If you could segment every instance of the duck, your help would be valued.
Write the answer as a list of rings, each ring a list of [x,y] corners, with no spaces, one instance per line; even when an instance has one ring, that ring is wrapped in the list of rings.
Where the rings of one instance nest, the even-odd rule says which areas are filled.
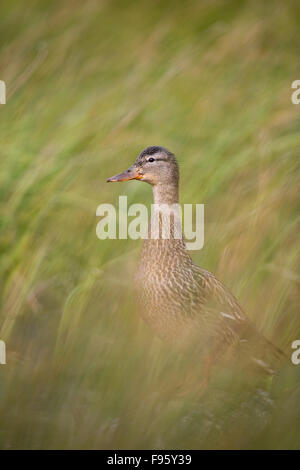
[[[179,167],[175,154],[161,146],[149,146],[140,153],[134,163],[126,170],[107,179],[107,182],[120,182],[136,180],[150,184],[152,188],[155,209],[152,214],[148,229],[148,235],[144,240],[135,278],[135,287],[142,317],[158,336],[198,355],[205,365],[205,370],[209,371],[212,364],[222,359],[243,358],[241,367],[249,367],[269,375],[276,375],[284,357],[284,353],[264,336],[246,314],[236,298],[224,284],[212,273],[194,263],[186,247],[178,211],[179,203]],[[168,237],[163,236],[163,228],[162,224],[168,208],[171,221]]]

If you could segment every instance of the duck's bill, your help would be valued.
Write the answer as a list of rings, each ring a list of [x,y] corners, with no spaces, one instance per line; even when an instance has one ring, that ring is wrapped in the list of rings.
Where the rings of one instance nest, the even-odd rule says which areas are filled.
[[[132,166],[123,172],[107,179],[107,182],[121,182],[130,180],[134,180],[134,179],[138,180],[142,178],[142,177],[137,171],[136,167],[134,165]]]

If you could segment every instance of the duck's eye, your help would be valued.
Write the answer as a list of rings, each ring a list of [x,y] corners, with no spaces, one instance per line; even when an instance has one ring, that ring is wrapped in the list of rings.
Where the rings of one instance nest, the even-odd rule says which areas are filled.
[[[156,160],[152,157],[148,159],[148,162],[153,162]]]

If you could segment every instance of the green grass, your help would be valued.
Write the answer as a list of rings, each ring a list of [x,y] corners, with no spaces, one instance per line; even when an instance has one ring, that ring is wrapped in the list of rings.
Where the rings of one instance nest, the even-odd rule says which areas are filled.
[[[181,168],[181,203],[205,203],[205,246],[193,255],[195,262],[215,273],[235,293],[260,330],[289,355],[293,339],[300,339],[299,292],[299,144],[300,106],[291,104],[291,82],[299,78],[300,9],[298,1],[145,1],[27,1],[9,1],[2,8],[0,28],[0,79],[7,83],[7,104],[0,109],[0,254],[0,337],[7,345],[7,366],[0,366],[0,448],[14,448],[295,448],[299,447],[299,365],[278,385],[276,406],[260,402],[261,390],[248,396],[234,382],[229,387],[230,400],[220,387],[207,398],[197,399],[192,391],[181,399],[173,391],[187,364],[169,356],[168,348],[153,337],[136,312],[131,281],[141,244],[131,240],[97,240],[95,208],[102,202],[116,203],[119,194],[127,194],[130,202],[151,202],[151,188],[138,182],[106,186],[106,178],[128,167],[144,147],[155,144],[167,146],[177,155]]]

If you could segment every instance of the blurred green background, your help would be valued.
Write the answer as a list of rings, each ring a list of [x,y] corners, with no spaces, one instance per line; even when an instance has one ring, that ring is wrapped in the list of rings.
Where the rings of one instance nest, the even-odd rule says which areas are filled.
[[[214,273],[232,290],[260,330],[290,356],[292,340],[300,339],[299,290],[299,144],[300,106],[291,104],[291,82],[299,78],[300,6],[298,0],[278,1],[144,1],[38,1],[7,1],[1,6],[0,33],[0,79],[7,83],[7,103],[0,108],[0,211],[1,288],[0,339],[7,343],[7,364],[0,366],[0,448],[26,448],[300,448],[300,365],[279,383],[275,396],[266,396],[261,388],[245,398],[234,382],[224,395],[220,389],[201,399],[191,392],[180,398],[174,391],[184,367],[195,367],[169,355],[168,347],[152,336],[136,312],[131,282],[142,242],[129,240],[98,240],[96,236],[96,208],[102,202],[117,203],[119,194],[126,194],[130,202],[152,202],[151,187],[137,182],[107,185],[106,178],[128,167],[147,145],[165,145],[177,155],[181,169],[181,203],[205,203],[205,244],[202,251],[191,253],[195,262]]]

